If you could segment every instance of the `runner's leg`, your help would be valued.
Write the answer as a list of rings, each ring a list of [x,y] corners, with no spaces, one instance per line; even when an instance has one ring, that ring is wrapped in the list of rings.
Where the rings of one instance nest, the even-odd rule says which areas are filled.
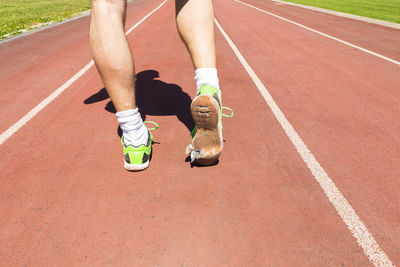
[[[144,125],[135,103],[135,98],[134,65],[132,56],[125,32],[125,23],[127,3],[126,0],[91,0],[92,8],[90,31],[90,44],[92,55],[103,82],[108,92],[117,111],[116,115],[123,133],[123,145],[125,160],[125,168],[129,170],[141,170],[148,166],[151,149],[151,142],[147,129]],[[146,152],[137,152],[135,147],[138,147],[142,145],[146,146]]]
[[[178,31],[190,54],[195,68],[195,76],[197,91],[197,96],[193,101],[191,105],[191,112],[196,125],[197,130],[192,142],[187,148],[187,153],[190,153],[191,160],[206,165],[214,164],[217,160],[221,153],[223,144],[221,114],[221,97],[219,89],[219,83],[216,66],[216,58],[214,34],[214,16],[212,2],[211,0],[176,0],[176,18]]]
[[[176,17],[177,27],[180,34],[187,47],[192,58],[193,64],[196,69],[201,68],[216,68],[215,44],[214,39],[214,16],[212,2],[211,0],[176,0]]]
[[[92,9],[90,29],[90,41],[92,54],[97,67],[103,82],[110,96],[117,111],[121,111],[135,108],[134,81],[134,65],[129,45],[125,33],[124,24],[126,9],[126,0],[116,0],[112,1],[104,0],[92,0]]]

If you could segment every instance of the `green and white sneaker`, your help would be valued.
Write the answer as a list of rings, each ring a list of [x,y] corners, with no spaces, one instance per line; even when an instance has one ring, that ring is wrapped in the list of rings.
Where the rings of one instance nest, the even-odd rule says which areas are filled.
[[[221,99],[218,88],[208,85],[203,85],[194,99],[191,104],[191,111],[195,124],[196,125],[191,134],[192,138],[192,142],[186,149],[186,153],[190,154],[191,162],[195,162],[202,165],[211,165],[216,163],[222,151],[223,146],[222,127],[222,116],[229,117],[233,117],[233,111],[230,109],[225,107],[223,108],[221,104]],[[231,111],[231,115],[222,114],[222,109],[227,109]]]
[[[131,171],[140,171],[145,169],[149,166],[152,150],[152,145],[154,141],[153,137],[150,131],[154,130],[159,128],[158,124],[153,122],[147,121],[143,123],[152,123],[156,126],[153,128],[149,128],[148,131],[149,135],[148,138],[147,143],[136,147],[137,146],[130,145],[126,146],[124,142],[124,135],[121,136],[121,143],[123,148],[124,160],[124,166],[126,170]]]

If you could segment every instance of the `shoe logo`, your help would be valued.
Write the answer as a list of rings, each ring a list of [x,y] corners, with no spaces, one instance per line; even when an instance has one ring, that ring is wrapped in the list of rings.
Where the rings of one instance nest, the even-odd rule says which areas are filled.
[[[220,100],[218,94],[216,93],[214,93],[213,96],[217,101],[221,109],[221,107]]]
[[[124,157],[126,162],[129,164],[131,163],[129,155],[129,153],[126,153]]]
[[[142,163],[144,163],[148,161],[149,157],[149,155],[145,153],[144,152]]]

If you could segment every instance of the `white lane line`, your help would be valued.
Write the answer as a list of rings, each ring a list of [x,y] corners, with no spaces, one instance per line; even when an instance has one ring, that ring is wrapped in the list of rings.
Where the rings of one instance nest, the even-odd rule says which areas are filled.
[[[222,34],[251,78],[278,121],[288,137],[322,189],[339,214],[342,219],[363,250],[365,254],[375,266],[393,266],[390,260],[377,243],[364,224],[360,219],[352,207],[335,185],[334,183],[297,133],[278,106],[266,88],[240,52],[236,46],[215,18],[215,23]]]
[[[71,85],[83,75],[94,65],[94,61],[92,59],[90,62],[71,78],[46,98],[10,127],[0,135],[0,146],[9,138],[20,129],[56,98]],[[127,36],[130,33],[149,17],[160,8],[168,1],[164,0],[161,4],[144,17],[126,32]]]
[[[344,44],[351,47],[355,48],[364,52],[380,58],[400,66],[400,62],[369,50],[358,46],[340,39],[313,29],[301,24],[274,14],[261,9],[249,4],[243,2],[239,0],[234,0],[237,2],[267,14],[275,17],[293,24],[305,29],[311,31],[320,35],[326,37]]]
[[[19,38],[33,34],[50,28],[56,27],[63,24],[68,23],[75,20],[85,17],[91,14],[91,12],[92,11],[88,10],[81,13],[81,14],[76,16],[69,19],[64,20],[59,22],[54,23],[35,29],[27,31],[28,32],[18,34],[7,38],[2,40],[0,40],[0,45]],[[128,0],[128,3],[134,1],[132,0]]]
[[[348,18],[365,22],[383,26],[392,28],[396,29],[400,29],[400,24],[381,20],[377,19],[370,18],[342,12],[316,7],[295,3],[289,2],[282,0],[271,0],[273,1],[280,4],[285,5],[289,5],[320,12],[337,16]]]

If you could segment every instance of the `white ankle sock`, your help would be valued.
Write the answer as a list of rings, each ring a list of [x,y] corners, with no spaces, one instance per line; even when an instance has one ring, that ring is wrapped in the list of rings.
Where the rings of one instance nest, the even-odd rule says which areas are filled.
[[[202,86],[206,84],[214,87],[218,89],[219,91],[219,81],[216,68],[199,68],[195,70],[195,79],[196,83],[197,91],[198,92]]]
[[[134,109],[131,109],[119,112],[116,113],[117,118],[124,135],[124,142],[126,146],[130,145],[137,146],[147,144],[148,138],[148,131],[142,120],[141,116],[139,112],[138,108]]]

